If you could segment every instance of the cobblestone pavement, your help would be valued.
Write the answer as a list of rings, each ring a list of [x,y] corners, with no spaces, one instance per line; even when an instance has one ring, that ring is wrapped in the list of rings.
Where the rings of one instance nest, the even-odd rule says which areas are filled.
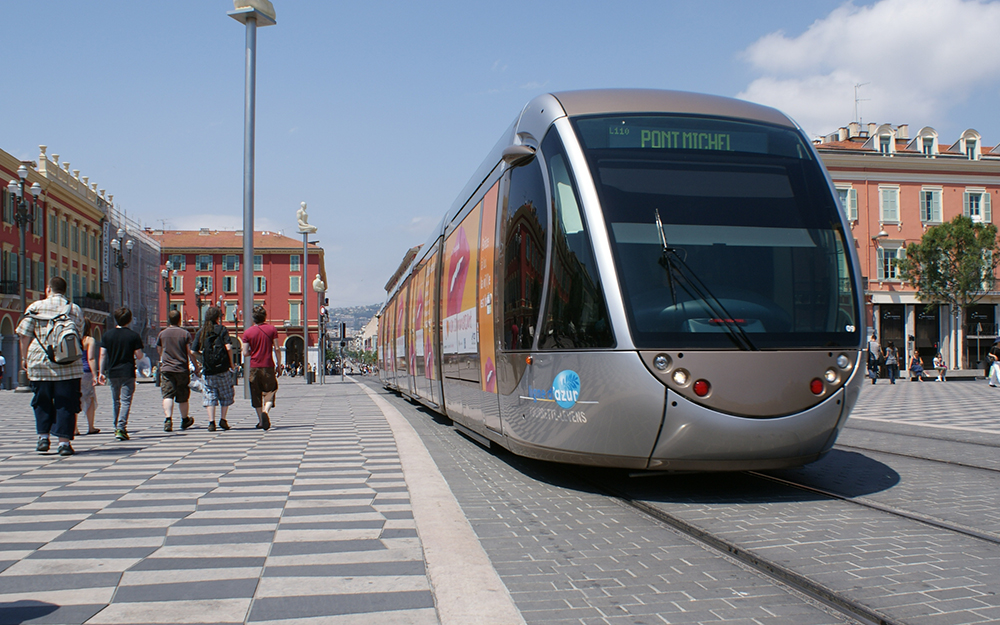
[[[262,434],[247,402],[239,398],[230,415],[231,431],[208,433],[203,408],[192,409],[198,421],[192,431],[162,433],[158,388],[140,384],[132,420],[132,441],[118,442],[111,436],[108,389],[100,389],[99,434],[77,438],[74,458],[37,453],[28,395],[0,394],[0,623],[144,623],[448,623],[427,557],[431,535],[410,498],[419,477],[403,472],[407,462],[388,412],[352,383],[308,387],[293,381],[282,386],[273,430]],[[384,392],[369,380],[369,385],[414,427],[521,615],[507,621],[484,609],[481,622],[590,623],[843,623],[846,618],[618,503],[574,479],[576,470],[522,459],[497,449],[487,451],[450,429],[446,420]],[[749,475],[647,477],[634,481],[656,505],[846,593],[906,624],[1000,622],[1000,553],[995,545],[764,482]],[[979,382],[866,384],[853,420],[840,439],[846,446],[805,470],[858,497],[910,506],[992,531],[996,494],[977,485],[985,480],[973,467],[947,475],[921,461],[893,455],[902,449],[983,467],[995,461],[1000,428],[986,409],[999,391]],[[450,554],[456,562],[467,559],[465,547]]]
[[[74,457],[36,453],[29,394],[0,393],[0,594],[0,623],[357,623],[365,622],[438,623],[434,600],[393,435],[382,413],[356,385],[308,386],[283,381],[270,432],[259,431],[249,402],[239,398],[230,413],[231,431],[208,432],[204,409],[191,402],[197,426],[181,433],[176,412],[174,433],[164,433],[158,387],[139,385],[130,419],[131,441],[113,439],[108,389],[99,388],[98,434],[76,438]]]

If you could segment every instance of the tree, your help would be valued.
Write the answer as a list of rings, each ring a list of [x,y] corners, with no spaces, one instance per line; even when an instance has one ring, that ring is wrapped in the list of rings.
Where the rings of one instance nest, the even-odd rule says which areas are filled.
[[[968,217],[959,214],[950,222],[928,228],[919,243],[907,245],[905,257],[897,262],[902,278],[917,290],[919,299],[927,303],[949,304],[960,320],[962,310],[980,299],[989,291],[994,289],[995,272],[1000,261],[1000,243],[997,238],[997,227],[992,224],[975,223]],[[956,362],[960,357],[961,352],[955,351]]]

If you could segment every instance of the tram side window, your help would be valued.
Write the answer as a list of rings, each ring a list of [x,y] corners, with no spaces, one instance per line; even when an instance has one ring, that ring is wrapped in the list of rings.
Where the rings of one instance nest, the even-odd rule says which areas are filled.
[[[544,322],[539,347],[543,349],[566,349],[596,347],[612,347],[614,343],[596,262],[580,208],[574,182],[571,176],[562,143],[555,130],[549,132],[542,144],[550,178],[553,213],[553,254]]]
[[[504,347],[509,350],[526,350],[531,349],[536,330],[536,326],[541,297],[544,271],[548,222],[546,197],[540,163],[535,159],[527,165],[512,169],[503,203],[503,220],[502,239],[504,243],[503,272],[504,277],[503,288],[504,307],[503,311]]]

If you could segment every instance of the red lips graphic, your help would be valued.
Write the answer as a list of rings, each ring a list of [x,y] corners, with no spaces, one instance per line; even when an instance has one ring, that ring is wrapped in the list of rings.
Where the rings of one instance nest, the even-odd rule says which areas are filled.
[[[449,268],[446,278],[448,286],[448,298],[447,313],[449,317],[460,312],[470,263],[470,250],[464,228],[459,228],[455,234],[456,240],[449,259]]]

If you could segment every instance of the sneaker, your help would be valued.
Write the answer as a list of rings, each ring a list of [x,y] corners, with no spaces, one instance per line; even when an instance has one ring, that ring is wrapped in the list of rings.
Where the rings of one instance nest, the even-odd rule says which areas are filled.
[[[262,413],[261,422],[261,429],[268,430],[271,426],[268,414],[266,413]]]
[[[229,430],[231,429],[229,425],[226,420],[227,419],[221,418],[219,422],[219,427],[223,430]]]
[[[181,424],[181,430],[185,430],[193,426],[195,421],[193,417],[183,417]]]
[[[118,429],[115,433],[116,440],[123,441],[129,440],[129,436],[126,430],[122,429]]]
[[[217,429],[215,421],[210,421],[208,428],[207,428],[209,432],[213,432]]]
[[[61,456],[70,456],[75,454],[75,452],[69,443],[61,443],[58,447],[58,454]]]
[[[36,451],[41,452],[45,452],[49,451],[50,447],[50,443],[49,438],[45,437],[40,437],[36,447]]]
[[[172,419],[168,418],[164,421],[163,431],[166,432],[172,432],[173,430],[172,423]]]

